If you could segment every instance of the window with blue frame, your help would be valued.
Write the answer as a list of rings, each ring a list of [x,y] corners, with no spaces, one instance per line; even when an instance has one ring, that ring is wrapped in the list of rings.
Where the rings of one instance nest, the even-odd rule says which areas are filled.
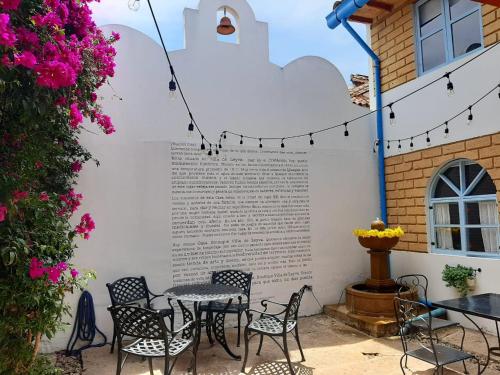
[[[500,256],[500,246],[499,214],[496,193],[496,186],[486,170],[478,164],[468,160],[457,160],[443,167],[432,181],[430,187],[429,220],[431,228],[430,236],[433,251],[477,256]]]
[[[482,47],[483,43],[482,32],[482,20],[481,7],[478,3],[471,0],[420,0],[415,6],[416,37],[419,73],[423,73],[450,62],[475,50]]]

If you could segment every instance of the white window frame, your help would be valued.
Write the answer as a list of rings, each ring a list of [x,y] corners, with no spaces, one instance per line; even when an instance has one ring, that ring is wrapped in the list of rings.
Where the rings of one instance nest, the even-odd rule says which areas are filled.
[[[419,0],[414,6],[414,17],[415,37],[417,60],[418,74],[422,75],[446,65],[454,61],[478,52],[484,48],[484,42],[482,18],[481,4],[478,2],[476,7],[468,12],[462,14],[452,20],[449,8],[449,0],[439,0],[441,4],[441,18],[444,18],[442,27],[434,30],[425,35],[421,35],[420,30],[419,9],[422,5],[431,0]],[[475,12],[479,19],[481,47],[457,57],[454,57],[453,46],[452,25]],[[443,29],[443,33],[445,52],[445,62],[442,64],[424,71],[423,66],[422,41]]]
[[[469,202],[496,202],[498,212],[498,203],[496,194],[467,196],[467,194],[479,183],[481,179],[487,172],[485,168],[481,167],[482,169],[468,187],[465,189],[465,165],[478,164],[473,161],[464,159],[460,159],[449,163],[442,167],[436,175],[434,176],[429,188],[428,199],[429,204],[428,209],[429,235],[432,253],[467,256],[476,257],[500,258],[500,232],[499,215],[496,215],[496,224],[490,225],[483,225],[479,224],[475,225],[470,224],[466,224],[465,204]],[[473,251],[469,251],[468,247],[467,230],[471,228],[493,228],[497,229],[497,249],[498,253],[494,253]],[[434,223],[435,219],[435,215],[433,207],[437,203],[458,203],[460,224],[449,224],[439,225]],[[437,247],[436,228],[440,227],[451,228],[460,228],[461,240],[461,250],[442,249]],[[458,195],[454,197],[434,198],[434,194],[438,180],[442,180]],[[448,169],[455,166],[459,166],[460,178],[460,190],[452,182],[448,180],[444,174]]]

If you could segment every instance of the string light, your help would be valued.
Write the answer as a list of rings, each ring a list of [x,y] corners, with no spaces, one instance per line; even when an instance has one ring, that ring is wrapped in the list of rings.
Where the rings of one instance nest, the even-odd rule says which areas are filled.
[[[427,146],[431,146],[431,140],[429,135],[429,131],[427,131],[426,134],[426,138]]]
[[[240,138],[240,145],[243,145],[243,135],[241,135]]]
[[[387,143],[387,148],[389,151],[390,147],[390,140],[388,140]]]
[[[396,123],[396,117],[392,107],[393,105],[393,103],[392,103],[388,105],[388,106],[390,110],[389,118],[390,120],[390,124],[393,125]]]
[[[345,122],[344,125],[345,129],[344,132],[344,136],[347,137],[349,136],[349,132],[347,126],[348,126],[348,122]]]
[[[226,139],[227,137],[226,132],[227,134],[226,130],[224,133],[223,131],[223,139]]]
[[[259,148],[262,148],[263,147],[262,142],[262,138],[259,138]]]
[[[498,93],[498,97],[500,100],[500,85],[499,83],[498,88],[499,88]]]
[[[444,137],[447,138],[448,138],[449,134],[448,121],[445,122],[445,126],[444,133],[445,133]]]
[[[448,96],[452,96],[454,93],[454,86],[450,78],[450,73],[447,73],[443,76],[448,79],[447,86],[447,88]]]
[[[284,148],[285,147],[284,143],[284,139],[282,139],[281,144],[281,148]]]
[[[309,134],[310,138],[310,144],[311,146],[314,145],[314,141],[312,137],[313,133],[311,133]]]
[[[410,144],[410,148],[413,148],[414,147],[413,138],[414,137],[411,137]]]
[[[212,156],[212,144],[209,144],[209,147],[208,156]]]
[[[469,109],[469,113],[467,121],[467,125],[469,126],[471,125],[473,121],[472,106],[469,106],[468,111]]]
[[[216,145],[215,151],[216,155],[219,155],[219,150]]]
[[[204,136],[202,134],[201,139],[202,137],[201,150],[205,150],[206,146],[205,148],[204,140]]]
[[[377,147],[378,147],[380,143],[378,139],[376,140],[375,140],[373,148],[373,153],[377,153]]]
[[[175,76],[174,70],[172,65],[170,65],[171,79],[169,83],[169,94],[171,99],[175,99],[177,87],[176,83],[174,78]]]
[[[398,140],[398,149],[401,150],[402,149],[401,140]]]

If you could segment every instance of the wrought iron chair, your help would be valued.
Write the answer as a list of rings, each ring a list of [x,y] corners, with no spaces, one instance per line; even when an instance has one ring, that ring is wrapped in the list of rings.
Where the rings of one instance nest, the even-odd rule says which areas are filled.
[[[241,318],[244,312],[248,310],[250,303],[251,284],[252,280],[252,274],[237,270],[212,271],[212,284],[218,284],[238,287],[244,291],[245,300],[240,296],[237,304],[232,304],[229,306],[223,302],[210,302],[209,304],[201,306],[201,311],[206,311],[206,325],[207,335],[211,343],[213,342],[211,334],[211,329],[213,321],[213,314],[219,312],[225,311],[226,314],[237,314],[237,346],[240,347],[241,322]]]
[[[400,366],[403,374],[406,374],[407,362],[408,357],[412,357],[426,362],[435,366],[434,374],[442,374],[446,365],[458,362],[463,362],[464,368],[467,374],[465,361],[471,359],[477,361],[478,369],[478,374],[480,374],[480,364],[479,359],[468,353],[451,347],[439,344],[433,336],[433,325],[434,319],[431,314],[428,307],[424,304],[419,302],[407,300],[396,297],[394,301],[395,312],[399,328],[399,334],[404,352],[400,360]],[[403,359],[405,363],[403,366]]]
[[[261,305],[264,307],[264,311],[249,309],[249,311],[254,312],[261,315],[256,321],[250,321],[247,325],[244,332],[245,346],[245,355],[241,372],[245,373],[245,369],[248,357],[249,344],[249,340],[256,335],[260,335],[260,341],[257,355],[259,355],[262,348],[263,340],[264,336],[268,336],[278,345],[285,355],[291,375],[295,375],[288,349],[287,336],[289,332],[294,336],[301,354],[301,361],[305,361],[305,359],[300,341],[298,327],[298,314],[303,294],[307,287],[303,286],[299,292],[294,292],[289,300],[288,304],[275,302],[268,300],[261,301]],[[277,313],[266,312],[269,304],[275,305],[280,307],[281,311]],[[276,339],[276,337],[281,337],[283,342],[283,347]]]
[[[149,310],[144,308],[131,305],[117,305],[108,307],[112,317],[118,341],[118,349],[117,368],[116,375],[120,375],[122,369],[129,354],[135,355],[148,359],[150,374],[154,375],[153,370],[152,359],[158,357],[165,357],[165,362],[163,375],[170,375],[179,356],[189,350],[193,356],[193,364],[192,366],[193,374],[196,375],[196,371],[195,338],[194,334],[195,322],[191,321],[175,331],[168,329],[165,323],[164,318],[159,311]],[[123,343],[124,336],[133,338],[132,343]]]
[[[151,292],[148,287],[144,276],[138,277],[127,277],[119,279],[111,283],[106,283],[110,297],[112,306],[121,305],[132,305],[141,306],[151,310],[154,307],[152,301],[164,295],[158,295]],[[170,308],[160,309],[159,312],[164,318],[168,317],[170,321],[170,330],[173,331],[174,323],[174,310],[169,299],[167,300]],[[116,332],[114,330],[110,352],[113,353],[116,339]]]
[[[428,279],[425,275],[419,274],[411,274],[400,276],[396,281],[396,283],[401,286],[397,293],[399,298],[401,298],[400,294],[403,288],[407,288],[414,291],[420,302],[428,306],[428,310],[431,306],[427,298],[428,284]],[[461,350],[463,347],[465,336],[465,329],[459,323],[444,319],[434,317],[432,329],[435,332],[442,329],[455,327],[462,328]],[[419,326],[425,329],[428,327],[423,321],[419,320],[414,323],[414,327],[418,328]],[[436,340],[439,340],[437,336],[436,334]]]

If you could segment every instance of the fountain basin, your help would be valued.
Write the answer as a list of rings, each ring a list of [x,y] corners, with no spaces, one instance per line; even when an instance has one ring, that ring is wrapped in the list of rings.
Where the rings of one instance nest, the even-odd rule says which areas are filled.
[[[356,283],[346,286],[346,306],[349,312],[360,315],[375,317],[395,318],[393,299],[398,296],[397,292],[402,286],[396,285],[388,288],[374,289],[363,283]],[[401,298],[405,299],[414,300],[418,298],[414,291],[406,288],[400,292]]]

